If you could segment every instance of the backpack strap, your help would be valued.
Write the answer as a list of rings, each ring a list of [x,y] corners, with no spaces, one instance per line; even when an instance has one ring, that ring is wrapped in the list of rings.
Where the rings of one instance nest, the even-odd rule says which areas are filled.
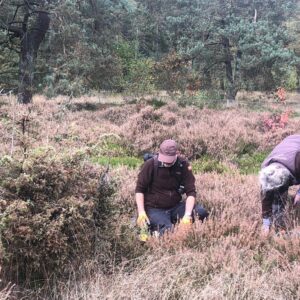
[[[158,166],[159,164],[158,159],[158,155],[155,155],[150,159],[153,160],[153,168],[151,174],[151,180],[148,187],[148,191],[150,191],[154,178],[154,176],[157,176],[158,172]]]
[[[183,173],[183,161],[178,157],[174,167],[177,168],[179,167],[181,171],[181,173],[178,177],[178,175],[176,175],[176,169],[174,170],[172,170],[172,176],[175,177],[178,183],[178,188],[182,185],[183,177],[182,179]],[[154,155],[151,159],[153,160],[153,169],[151,175],[151,180],[149,185],[148,192],[151,188],[152,184],[154,180],[154,176],[157,176],[158,174],[159,166],[158,155]]]

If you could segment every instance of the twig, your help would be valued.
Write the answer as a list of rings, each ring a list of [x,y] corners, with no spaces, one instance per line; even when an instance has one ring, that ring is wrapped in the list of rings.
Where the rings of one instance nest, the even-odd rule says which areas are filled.
[[[15,105],[14,101],[12,101],[13,103],[13,126],[12,130],[11,145],[10,154],[11,158],[13,156],[14,148],[14,144],[15,128],[15,107],[14,103]],[[10,94],[10,100],[12,100],[11,95],[11,91]]]

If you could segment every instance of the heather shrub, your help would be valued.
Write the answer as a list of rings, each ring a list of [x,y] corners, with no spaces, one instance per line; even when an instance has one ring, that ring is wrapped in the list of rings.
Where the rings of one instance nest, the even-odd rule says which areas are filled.
[[[103,118],[119,126],[123,124],[128,120],[128,116],[131,114],[136,113],[136,109],[135,105],[125,105],[127,106],[115,107],[110,107],[105,110],[102,114]]]
[[[272,147],[286,136],[300,131],[299,122],[290,118],[285,127],[265,131],[260,124],[265,114],[239,109],[200,109],[194,106],[179,107],[175,101],[167,101],[162,106],[141,99],[135,105],[97,106],[100,99],[83,98],[74,100],[78,109],[70,110],[66,104],[71,100],[60,98],[46,102],[41,98],[36,99],[32,107],[32,126],[38,125],[38,130],[29,130],[26,139],[27,153],[23,156],[19,135],[15,141],[12,137],[13,128],[20,130],[12,107],[3,105],[0,114],[0,136],[2,143],[0,163],[0,217],[2,278],[6,280],[48,282],[46,291],[38,296],[42,299],[95,299],[100,298],[117,299],[132,298],[141,299],[299,299],[299,283],[300,270],[297,264],[299,256],[299,239],[297,235],[272,235],[267,238],[260,237],[261,213],[258,182],[256,174],[264,157]],[[206,222],[193,224],[190,234],[177,227],[174,233],[145,244],[139,243],[135,223],[136,216],[135,191],[136,178],[143,153],[156,151],[164,138],[174,138],[179,142],[181,153],[189,158],[196,176],[197,199],[211,214]],[[299,217],[288,210],[292,227],[299,225]],[[38,298],[37,293],[28,290],[28,299]],[[5,284],[0,287],[0,296],[6,292]],[[14,150],[11,156],[12,140],[14,141]],[[297,191],[291,189],[290,196]],[[21,296],[25,299],[26,290]]]
[[[206,154],[221,160],[242,153],[248,147],[252,145],[259,145],[260,150],[264,150],[270,138],[259,131],[257,124],[257,115],[233,110],[217,111],[206,109],[201,110],[190,107],[180,109],[172,103],[155,110],[148,106],[143,108],[128,118],[128,121],[120,128],[125,139],[130,143],[137,153],[148,151],[157,151],[159,145],[165,138],[172,138],[178,141],[182,152],[191,159],[196,159]],[[278,135],[282,136],[281,131]]]
[[[110,183],[101,176],[101,170],[87,163],[82,152],[71,154],[60,154],[52,149],[41,149],[30,153],[24,161],[15,162],[14,160],[6,161],[4,178],[1,183],[3,190],[11,194],[10,198],[1,198],[1,226],[2,264],[6,279],[11,279],[17,282],[32,283],[33,280],[40,280],[49,278],[54,274],[67,274],[70,269],[70,262],[74,267],[82,261],[89,258],[94,251],[96,236],[95,225],[102,224],[110,211],[105,203],[114,190]],[[15,164],[19,166],[16,171]]]
[[[62,293],[63,299],[95,299],[99,296],[115,299],[133,298],[154,299],[274,299],[280,298],[295,299],[300,296],[297,280],[300,270],[296,262],[299,255],[299,237],[292,239],[288,236],[271,236],[265,239],[259,234],[260,228],[259,188],[256,176],[242,176],[238,174],[225,174],[208,173],[196,175],[197,188],[199,192],[198,200],[210,211],[210,219],[204,223],[196,222],[192,227],[190,234],[177,228],[174,233],[157,240],[150,240],[146,248],[141,249],[130,232],[125,230],[125,225],[131,215],[123,214],[118,237],[120,249],[126,253],[134,253],[138,256],[134,259],[126,257],[113,274],[106,275],[98,271],[92,278],[71,283]],[[125,201],[129,207],[133,199],[134,187],[129,178],[136,175],[136,171],[129,171],[128,177],[124,179],[116,196],[116,201]],[[121,178],[128,171],[124,168],[118,171]]]

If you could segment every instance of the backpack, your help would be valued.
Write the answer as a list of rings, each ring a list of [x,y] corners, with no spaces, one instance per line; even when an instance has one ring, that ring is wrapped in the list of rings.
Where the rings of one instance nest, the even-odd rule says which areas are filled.
[[[149,190],[151,186],[154,179],[154,177],[158,172],[159,167],[158,154],[149,153],[145,153],[143,156],[144,162],[150,159],[154,159],[153,160],[154,167],[151,176],[151,180],[149,186]],[[176,161],[175,166],[180,168],[181,171],[179,176],[176,176],[176,174],[173,174],[173,175],[176,179],[178,183],[178,185],[177,192],[182,195],[183,194],[185,193],[185,189],[184,188],[182,174],[183,176],[183,165],[182,160],[178,157]]]

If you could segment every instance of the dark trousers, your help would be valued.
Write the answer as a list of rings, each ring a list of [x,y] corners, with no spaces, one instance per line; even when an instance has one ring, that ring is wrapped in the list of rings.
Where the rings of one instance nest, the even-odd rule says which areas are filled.
[[[147,215],[150,221],[150,225],[151,231],[159,231],[161,236],[166,230],[172,230],[174,224],[180,220],[184,216],[185,210],[185,202],[183,201],[179,203],[174,207],[170,209],[148,208],[146,210]],[[203,221],[204,219],[208,217],[208,212],[199,204],[195,204],[192,215],[193,221],[196,217]]]
[[[280,188],[275,190],[269,191],[265,193],[261,193],[262,207],[262,214],[263,218],[271,218],[271,220],[276,230],[277,229],[284,229],[286,226],[284,218],[284,212],[286,204],[288,200],[288,190],[289,186],[284,186]]]

